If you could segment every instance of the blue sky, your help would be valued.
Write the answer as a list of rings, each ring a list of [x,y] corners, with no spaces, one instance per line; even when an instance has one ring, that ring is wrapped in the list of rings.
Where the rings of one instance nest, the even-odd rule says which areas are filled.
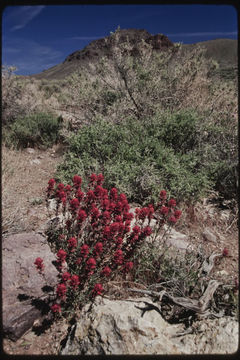
[[[144,29],[153,34],[162,33],[168,36],[172,42],[192,43],[219,38],[227,38],[236,39],[238,35],[237,13],[234,7],[225,5],[142,5],[54,5],[14,6],[7,6],[2,13],[2,64],[9,65],[15,65],[18,69],[17,74],[28,75],[40,72],[64,61],[67,56],[73,52],[84,48],[87,44],[96,39],[107,36],[119,26],[123,29],[131,28]]]

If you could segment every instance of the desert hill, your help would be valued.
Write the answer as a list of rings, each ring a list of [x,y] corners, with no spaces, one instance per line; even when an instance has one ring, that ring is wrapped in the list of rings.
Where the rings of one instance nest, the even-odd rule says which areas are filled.
[[[113,44],[111,35],[104,38],[94,40],[81,50],[78,50],[67,56],[63,62],[39,73],[31,76],[37,79],[46,79],[51,80],[56,79],[62,79],[76,71],[82,69],[91,63],[95,63],[103,56],[111,57],[111,52]],[[206,48],[205,56],[218,62],[220,71],[224,73],[227,71],[227,74],[237,68],[237,40],[227,39],[216,39],[214,40],[200,42],[193,44],[184,44],[183,49],[187,51],[191,51],[193,47],[199,46]],[[120,37],[120,43],[124,42],[128,39],[131,45],[133,45],[133,55],[137,55],[138,51],[138,44],[143,41],[151,45],[154,52],[155,51],[161,51],[175,45],[168,37],[162,34],[151,35],[150,33],[142,29],[124,29],[119,31]]]

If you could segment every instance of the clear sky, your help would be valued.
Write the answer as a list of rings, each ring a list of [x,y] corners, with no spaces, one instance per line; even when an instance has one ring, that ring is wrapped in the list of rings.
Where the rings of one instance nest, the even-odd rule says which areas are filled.
[[[17,74],[28,75],[40,72],[64,61],[67,56],[73,52],[84,48],[87,44],[96,39],[107,36],[119,26],[123,29],[133,28],[146,30],[152,34],[162,33],[168,36],[172,42],[192,43],[219,38],[227,38],[236,39],[238,35],[237,13],[235,7],[224,5],[142,5],[83,5],[9,6],[5,8],[2,14],[2,65],[15,65],[18,69]]]

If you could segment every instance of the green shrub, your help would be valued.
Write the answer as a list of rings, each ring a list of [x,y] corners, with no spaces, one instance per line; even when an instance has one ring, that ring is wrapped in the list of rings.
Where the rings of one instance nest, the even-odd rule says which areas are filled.
[[[52,114],[38,113],[24,117],[19,118],[7,129],[6,127],[3,132],[3,137],[7,145],[13,145],[19,148],[25,148],[29,146],[33,147],[42,145],[46,147],[46,146],[50,146],[57,142],[59,138],[59,132],[62,126],[62,118]]]
[[[152,201],[156,200],[160,186],[166,189],[179,200],[196,199],[208,189],[211,183],[204,168],[201,164],[201,158],[194,147],[196,142],[196,130],[195,123],[197,119],[189,113],[185,120],[184,113],[171,115],[160,118],[154,118],[144,122],[129,119],[119,124],[113,124],[101,120],[90,126],[84,126],[75,134],[69,138],[69,150],[65,157],[64,162],[58,167],[57,176],[61,181],[70,181],[74,173],[80,173],[86,177],[92,172],[102,172],[105,177],[106,187],[118,187],[120,191],[125,193],[130,201],[139,203]],[[169,128],[175,124],[175,128],[171,139]],[[184,141],[184,128],[188,135]],[[181,153],[184,149],[185,154]]]

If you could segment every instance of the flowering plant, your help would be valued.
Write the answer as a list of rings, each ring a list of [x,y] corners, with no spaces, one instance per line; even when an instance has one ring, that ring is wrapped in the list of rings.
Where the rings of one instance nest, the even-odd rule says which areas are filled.
[[[119,194],[117,189],[113,188],[109,191],[102,186],[104,179],[103,175],[92,174],[89,179],[87,190],[82,192],[82,178],[77,175],[73,176],[73,185],[65,185],[57,182],[53,179],[49,179],[47,190],[47,200],[54,199],[56,203],[56,216],[61,214],[62,218],[58,231],[54,233],[54,243],[56,255],[56,260],[60,281],[56,288],[56,303],[51,306],[53,313],[58,313],[69,307],[76,309],[81,306],[82,302],[101,294],[105,291],[104,284],[118,274],[126,277],[133,271],[135,264],[135,255],[146,239],[153,244],[163,225],[167,224],[169,229],[181,217],[181,211],[176,209],[176,202],[173,198],[168,201],[166,191],[162,190],[159,197],[159,202],[155,205],[150,203],[148,206],[132,210],[124,193]],[[35,264],[39,270],[44,268],[42,261],[36,259]]]

